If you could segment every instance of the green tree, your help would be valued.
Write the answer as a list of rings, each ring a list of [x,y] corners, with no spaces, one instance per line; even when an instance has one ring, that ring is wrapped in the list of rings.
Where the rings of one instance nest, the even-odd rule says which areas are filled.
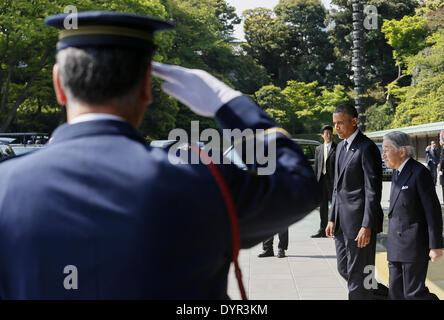
[[[254,57],[261,64],[265,67],[272,78],[275,85],[284,87],[289,79],[302,82],[311,82],[316,80],[322,83],[326,82],[328,67],[331,62],[332,50],[326,31],[326,11],[320,0],[281,0],[274,11],[263,8],[248,10],[243,13],[245,20],[244,29],[246,42],[243,46],[247,53]]]
[[[405,65],[408,57],[416,54],[427,46],[426,40],[429,29],[425,20],[417,16],[409,17],[411,16],[406,16],[399,20],[389,20],[385,19],[381,30],[384,34],[387,40],[387,42],[393,49],[393,55],[396,65],[401,67]]]
[[[374,104],[366,110],[366,130],[371,132],[374,131],[378,131],[382,130],[389,129],[394,118],[393,110],[389,104],[380,105]]]
[[[421,51],[417,54],[408,58],[407,63],[408,67],[406,73],[412,75],[412,82],[410,86],[401,87],[395,86],[392,88],[393,94],[401,101],[396,109],[395,118],[393,122],[394,127],[414,125],[439,121],[444,121],[444,68],[444,29],[441,29],[427,38],[427,42],[430,46]]]
[[[417,16],[410,17],[406,16],[399,20],[384,20],[382,31],[387,39],[387,43],[393,48],[393,55],[395,62],[395,64],[398,68],[398,74],[395,80],[394,80],[387,86],[388,90],[387,95],[387,102],[395,112],[395,108],[392,99],[390,89],[395,85],[403,78],[409,75],[402,70],[406,64],[408,58],[416,54],[427,46],[426,39],[429,29],[425,20]]]
[[[383,19],[400,19],[405,16],[411,16],[415,14],[415,9],[420,4],[415,0],[360,0],[364,6],[372,5],[377,8],[378,29],[374,30],[364,30],[363,57],[364,74],[368,85],[380,82],[384,86],[393,81],[397,75],[397,67],[395,66],[392,54],[392,49],[387,43],[383,33],[381,31]],[[333,67],[332,73],[335,74],[340,83],[348,87],[352,85],[350,81],[353,43],[353,34],[352,1],[348,0],[332,0],[332,4],[338,6],[339,10],[332,10],[329,17],[333,27],[329,29],[329,33],[334,44],[334,49],[336,61]]]
[[[281,88],[273,85],[267,85],[259,89],[255,94],[256,100],[258,105],[271,117],[279,124],[284,128],[291,133],[294,133],[295,129],[296,116],[294,114],[290,114],[290,106],[288,101],[285,96],[282,92]]]
[[[0,131],[8,130],[16,117],[17,111],[23,110],[28,115],[34,111],[39,112],[46,109],[57,108],[52,92],[51,72],[55,54],[55,46],[57,39],[57,30],[44,25],[44,18],[52,14],[64,12],[64,8],[73,3],[68,0],[3,0],[0,5],[0,116],[1,126]],[[166,17],[166,10],[159,0],[148,1],[130,0],[126,1],[84,0],[76,3],[77,11],[92,10],[116,10],[126,12],[135,12],[162,17]],[[48,121],[53,124],[60,122],[60,116],[56,111],[53,115],[57,117],[57,121]],[[30,106],[30,102],[37,103],[37,108]],[[158,40],[162,43],[162,36],[157,36]],[[22,120],[20,126],[27,122]]]

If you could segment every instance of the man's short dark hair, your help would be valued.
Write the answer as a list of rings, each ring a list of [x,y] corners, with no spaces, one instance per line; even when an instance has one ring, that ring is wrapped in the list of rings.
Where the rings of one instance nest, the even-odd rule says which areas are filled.
[[[321,133],[323,134],[325,130],[329,130],[329,131],[333,132],[333,127],[329,125],[323,125],[321,129]]]
[[[116,98],[124,98],[131,94],[141,83],[146,73],[147,68],[151,61],[153,50],[143,50],[134,48],[116,47],[96,47],[78,48],[70,47],[58,52],[57,57],[62,85],[67,92],[69,98],[91,104],[98,104],[108,102]]]
[[[343,113],[348,115],[352,117],[353,118],[358,118],[358,113],[355,107],[352,105],[348,103],[345,103],[338,106],[337,106],[334,112],[335,114],[339,113]]]

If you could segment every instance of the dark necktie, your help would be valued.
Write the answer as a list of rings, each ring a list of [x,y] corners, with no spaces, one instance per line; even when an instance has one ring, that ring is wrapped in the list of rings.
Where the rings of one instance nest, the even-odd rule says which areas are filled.
[[[341,171],[344,165],[344,161],[347,150],[347,147],[348,143],[346,140],[343,145],[343,147],[339,156],[338,162],[339,166],[339,170]]]
[[[392,193],[397,182],[399,175],[399,171],[397,170],[393,170],[392,182],[391,189],[391,193]]]

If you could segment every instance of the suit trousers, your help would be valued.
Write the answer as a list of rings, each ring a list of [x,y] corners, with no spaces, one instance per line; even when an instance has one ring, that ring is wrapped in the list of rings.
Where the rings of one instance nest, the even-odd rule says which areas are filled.
[[[324,232],[326,228],[328,223],[328,216],[329,208],[328,204],[331,199],[331,193],[330,189],[328,185],[328,180],[326,175],[321,174],[321,177],[319,181],[320,187],[321,185],[322,199],[320,205],[320,230]]]
[[[428,261],[411,263],[399,262],[394,262],[388,261],[389,271],[389,299],[394,300],[439,300],[435,294],[429,292],[428,288],[425,286],[425,282],[428,266]]]
[[[369,300],[373,299],[373,293],[371,288],[365,288],[365,283],[370,273],[369,271],[365,272],[366,266],[373,266],[373,272],[374,272],[376,245],[376,233],[372,232],[370,242],[365,248],[358,248],[357,243],[354,239],[347,239],[339,226],[335,234],[335,242],[337,258],[337,267],[340,274],[347,282],[349,294],[349,300]],[[373,281],[377,281],[374,278]]]
[[[431,161],[430,160],[427,166],[431,173],[433,180],[435,186],[436,186],[437,180],[437,165],[435,164]]]
[[[287,230],[281,233],[279,233],[279,241],[278,248],[280,249],[287,250],[288,248],[289,237],[288,228]],[[273,251],[273,243],[274,237],[272,237],[263,242],[263,250],[266,251]]]

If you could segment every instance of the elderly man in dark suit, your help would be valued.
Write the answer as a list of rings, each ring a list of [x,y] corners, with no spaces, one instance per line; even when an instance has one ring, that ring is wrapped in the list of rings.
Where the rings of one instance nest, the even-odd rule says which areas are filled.
[[[345,139],[338,144],[336,152],[334,187],[328,225],[326,229],[327,237],[335,237],[338,270],[341,275],[348,283],[349,299],[373,299],[373,290],[364,286],[364,280],[368,275],[368,271],[363,270],[368,266],[374,266],[375,262],[376,234],[382,231],[383,212],[381,207],[382,181],[382,174],[381,157],[378,146],[358,130],[358,115],[356,110],[352,105],[344,104],[337,107],[333,114],[333,121],[339,137]]]
[[[315,175],[320,185],[322,192],[322,198],[320,206],[320,228],[317,233],[310,237],[314,238],[326,237],[325,230],[328,223],[328,211],[329,203],[331,200],[333,190],[335,158],[336,150],[336,143],[332,141],[333,133],[333,128],[329,125],[324,125],[321,129],[322,136],[324,140],[324,143],[317,147],[315,151]]]
[[[78,22],[78,28],[64,29],[65,14],[48,17],[47,24],[60,29],[57,58],[53,71],[54,86],[58,103],[66,106],[68,123],[62,125],[53,132],[51,142],[41,150],[1,163],[0,168],[0,299],[226,299],[228,273],[234,253],[239,248],[250,248],[306,216],[319,205],[320,193],[311,167],[301,150],[280,127],[248,98],[204,71],[151,62],[154,48],[152,32],[172,28],[170,23],[151,17],[115,12],[78,12],[75,16]],[[262,129],[269,132],[264,152],[275,153],[275,172],[264,175],[242,170],[232,164],[208,167],[201,161],[196,164],[181,163],[166,150],[147,147],[145,139],[137,131],[147,106],[152,100],[151,86],[153,74],[163,79],[162,89],[199,115],[214,118],[222,129]],[[250,166],[260,166],[257,161]]]
[[[390,199],[388,234],[387,243],[387,256],[389,268],[389,299],[437,299],[436,295],[429,292],[425,284],[429,258],[433,262],[439,260],[442,256],[443,239],[442,235],[443,224],[440,204],[433,185],[430,172],[420,163],[413,159],[414,151],[410,137],[404,133],[395,131],[384,136],[383,147],[383,156],[387,166],[394,169]]]

